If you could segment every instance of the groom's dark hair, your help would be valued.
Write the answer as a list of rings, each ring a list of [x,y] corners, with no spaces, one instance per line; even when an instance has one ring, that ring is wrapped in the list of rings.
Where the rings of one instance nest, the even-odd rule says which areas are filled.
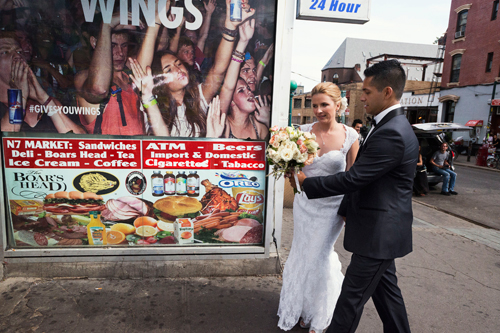
[[[365,69],[364,73],[365,77],[372,77],[371,84],[380,92],[386,87],[391,87],[394,92],[396,98],[399,100],[401,99],[406,81],[406,74],[399,61],[395,60],[389,60],[387,61],[380,62],[372,66]]]

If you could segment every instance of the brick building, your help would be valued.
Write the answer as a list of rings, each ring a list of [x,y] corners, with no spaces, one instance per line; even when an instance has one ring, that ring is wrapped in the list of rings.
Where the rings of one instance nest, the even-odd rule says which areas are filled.
[[[478,133],[481,140],[488,131],[488,121],[491,121],[491,129],[495,132],[500,132],[500,106],[491,107],[491,98],[499,100],[500,88],[495,86],[500,82],[500,31],[499,0],[452,0],[451,4],[448,28],[446,34],[446,45],[441,85],[442,121],[450,121],[464,124],[471,120],[482,120],[484,124]]]

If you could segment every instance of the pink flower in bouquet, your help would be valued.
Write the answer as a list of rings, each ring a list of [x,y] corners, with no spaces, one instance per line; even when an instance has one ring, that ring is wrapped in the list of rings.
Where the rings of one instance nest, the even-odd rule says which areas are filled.
[[[316,156],[316,154],[308,154],[308,159],[303,163],[306,165],[311,165],[313,163],[314,159]]]
[[[303,144],[303,141],[300,139],[297,140],[297,145],[300,146]]]
[[[306,152],[307,152],[308,149],[307,148],[304,144],[301,144],[300,147],[300,153],[302,154]]]
[[[285,141],[288,140],[289,136],[288,133],[287,133],[284,131],[280,131],[278,135],[278,136],[281,141]]]
[[[271,130],[272,131],[274,132],[279,130],[280,128],[280,127],[276,125],[272,127]]]
[[[273,135],[270,140],[269,143],[271,145],[275,142],[276,138],[275,139],[275,135]]]

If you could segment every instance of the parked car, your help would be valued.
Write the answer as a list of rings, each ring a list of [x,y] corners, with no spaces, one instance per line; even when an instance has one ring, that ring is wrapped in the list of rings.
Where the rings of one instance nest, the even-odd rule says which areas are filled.
[[[428,182],[430,186],[434,186],[443,181],[443,177],[433,172],[431,167],[430,160],[435,151],[439,150],[442,143],[447,142],[445,133],[457,131],[469,131],[470,127],[455,123],[425,123],[423,124],[413,124],[412,127],[421,147],[421,152],[423,161],[427,168]],[[453,163],[455,152],[453,152],[449,143],[448,147],[448,151],[450,151],[450,157],[449,162],[453,171]]]

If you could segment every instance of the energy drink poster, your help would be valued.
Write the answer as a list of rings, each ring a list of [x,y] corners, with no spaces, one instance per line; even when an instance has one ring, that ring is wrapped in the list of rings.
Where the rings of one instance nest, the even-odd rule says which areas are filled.
[[[0,45],[2,60],[0,64],[0,108],[1,128],[2,132],[49,133],[69,133],[96,135],[119,135],[138,136],[231,138],[265,140],[269,133],[273,82],[276,1],[269,0],[0,0]],[[17,92],[9,95],[9,89]]]
[[[214,244],[229,245],[263,244],[265,199],[265,144],[261,142],[226,140],[185,141],[181,140],[85,139],[64,138],[50,139],[19,137],[3,138],[6,189],[15,247],[71,246],[90,246],[99,244],[109,246],[200,246]],[[100,233],[92,233],[97,228]]]

